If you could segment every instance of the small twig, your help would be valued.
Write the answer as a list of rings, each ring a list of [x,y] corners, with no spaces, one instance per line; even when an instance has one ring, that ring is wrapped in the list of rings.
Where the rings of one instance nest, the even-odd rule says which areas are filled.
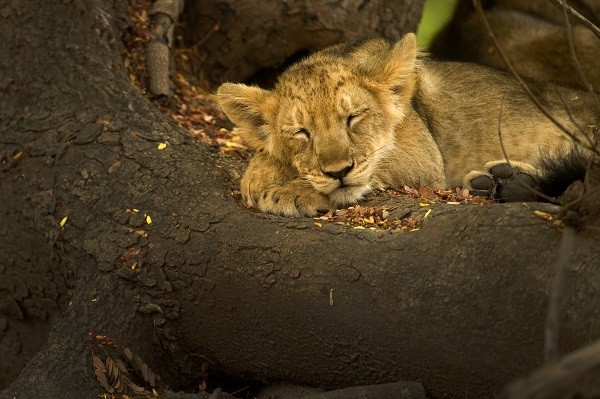
[[[212,27],[200,40],[195,43],[192,47],[199,47],[203,45],[212,35],[220,30],[220,26],[221,22],[219,19]]]
[[[503,95],[500,102],[500,107],[498,117],[497,130],[502,153],[508,165],[512,167],[510,164],[510,161],[506,150],[503,142],[501,125],[502,123],[503,108],[504,100],[504,95]]]
[[[551,114],[546,107],[542,105],[538,98],[535,96],[529,87],[524,81],[514,67],[512,63],[508,58],[504,50],[499,43],[491,27],[479,0],[473,0],[473,4],[481,21],[484,25],[489,35],[505,64],[510,72],[517,81],[528,96],[540,111],[572,140],[575,142],[580,142],[579,138]],[[590,149],[596,154],[600,154],[599,150],[595,148]]]
[[[600,30],[597,26],[582,15],[570,6],[565,4],[563,6],[563,0],[548,0],[552,3],[557,7],[561,9],[565,9],[568,13],[572,15],[585,26],[589,29],[600,39]]]
[[[575,235],[575,230],[571,227],[567,226],[563,231],[559,251],[559,258],[556,267],[550,295],[545,325],[545,334],[544,359],[546,363],[558,361],[560,357],[559,344],[560,318],[560,307],[563,294],[565,276],[567,268],[571,263],[574,251]]]
[[[576,127],[578,131],[585,135],[585,130],[580,121],[576,120],[571,107],[565,99],[560,91],[557,91],[557,93],[563,106],[564,107],[568,117],[571,122]],[[582,142],[581,144],[576,142],[575,144],[579,144],[583,146]],[[586,137],[587,139],[587,134]]]
[[[565,0],[560,0],[562,5],[563,12],[567,34],[567,37],[571,56],[582,82],[592,97],[600,114],[600,102],[598,97],[582,68],[575,51],[572,33],[572,28],[567,11],[568,6]],[[592,157],[588,157],[586,170],[590,170],[593,161]],[[587,172],[584,181],[585,187],[589,187],[589,178]],[[571,111],[566,102],[565,102],[569,116],[574,122]],[[595,137],[590,137],[589,140],[592,146],[594,146]],[[578,125],[578,129],[585,134],[583,130]]]
[[[248,385],[235,391],[229,394],[233,396],[242,392],[251,388]]]
[[[503,111],[504,97],[503,96],[500,103],[500,108],[498,116],[498,135],[501,148],[504,157],[507,163],[514,173],[514,169],[511,164],[503,141],[501,128]],[[514,180],[514,183],[527,190],[538,197],[543,199],[551,203],[555,204],[559,204],[556,199],[549,196],[536,189],[517,180]]]
[[[567,35],[568,44],[572,59],[575,65],[577,71],[582,82],[588,91],[591,95],[599,112],[600,112],[600,102],[596,93],[595,92],[593,87],[587,78],[583,70],[578,58],[574,47],[574,43],[572,33],[572,26],[569,20],[567,9],[568,5],[567,5],[565,0],[560,0],[562,7],[564,18]]]

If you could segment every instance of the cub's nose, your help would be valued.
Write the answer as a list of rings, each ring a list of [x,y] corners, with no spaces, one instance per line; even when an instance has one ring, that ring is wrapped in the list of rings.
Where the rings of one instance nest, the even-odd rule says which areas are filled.
[[[339,180],[343,179],[354,167],[354,163],[353,161],[348,165],[340,169],[338,168],[322,168],[323,173],[328,176],[333,178]],[[340,165],[335,165],[338,166]]]

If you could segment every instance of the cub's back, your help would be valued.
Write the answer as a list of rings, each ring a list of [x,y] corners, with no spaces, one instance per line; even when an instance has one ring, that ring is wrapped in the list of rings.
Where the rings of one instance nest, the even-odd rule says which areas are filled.
[[[421,67],[415,102],[417,108],[426,118],[430,129],[442,153],[447,169],[447,176],[450,184],[460,184],[459,177],[490,160],[505,158],[502,143],[510,160],[530,163],[537,168],[543,155],[559,155],[571,149],[570,139],[539,110],[514,78],[506,73],[482,66],[466,63],[423,60]],[[587,93],[550,84],[527,82],[534,94],[547,109],[570,130],[576,132],[579,125],[588,127],[597,123],[592,100]]]

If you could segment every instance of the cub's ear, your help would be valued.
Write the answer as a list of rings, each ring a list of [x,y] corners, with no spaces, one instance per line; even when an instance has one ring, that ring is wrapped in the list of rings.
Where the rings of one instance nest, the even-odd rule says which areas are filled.
[[[413,76],[417,65],[417,60],[418,50],[415,33],[407,33],[400,41],[393,45],[386,58],[380,79],[391,85],[398,81],[401,81]]]
[[[248,86],[243,84],[225,83],[217,89],[217,96],[219,104],[223,110],[234,124],[238,126],[240,136],[251,148],[258,149],[263,147],[267,139],[267,134],[264,128],[266,124],[265,113],[265,109],[271,92],[254,86]]]
[[[365,60],[364,69],[367,76],[375,83],[394,90],[401,94],[411,96],[414,88],[414,84],[417,65],[417,57],[419,52],[414,33],[408,33],[399,41],[391,46],[387,45],[383,49],[380,41],[377,46],[379,51],[372,55],[371,60]]]

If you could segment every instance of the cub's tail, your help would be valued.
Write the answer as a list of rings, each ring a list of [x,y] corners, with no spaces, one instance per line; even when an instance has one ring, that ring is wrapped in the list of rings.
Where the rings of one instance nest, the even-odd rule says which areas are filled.
[[[542,173],[536,180],[534,184],[536,190],[550,197],[558,197],[563,194],[568,187],[576,181],[584,179],[586,172],[588,160],[578,149],[573,149],[572,151],[559,157],[551,158],[544,158],[542,161]]]

